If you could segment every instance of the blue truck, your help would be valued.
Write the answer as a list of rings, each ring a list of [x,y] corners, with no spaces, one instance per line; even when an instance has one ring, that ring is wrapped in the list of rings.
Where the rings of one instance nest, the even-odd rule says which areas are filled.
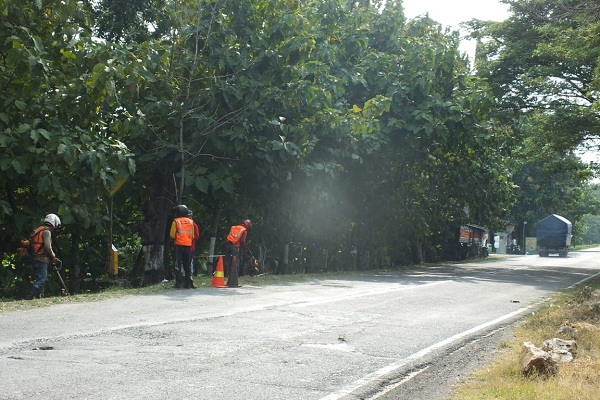
[[[540,257],[546,257],[550,254],[557,254],[561,257],[567,257],[572,237],[572,223],[567,219],[557,214],[553,214],[537,222],[536,229],[536,239],[538,252]]]

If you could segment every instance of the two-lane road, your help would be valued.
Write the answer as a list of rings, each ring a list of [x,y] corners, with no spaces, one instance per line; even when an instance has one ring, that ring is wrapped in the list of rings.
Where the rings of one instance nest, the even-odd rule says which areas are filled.
[[[550,293],[582,281],[597,273],[599,252],[583,251],[570,254],[569,258],[526,256],[495,256],[496,261],[383,273],[367,273],[340,279],[324,279],[286,285],[261,287],[249,285],[236,289],[201,288],[196,290],[173,290],[159,295],[133,296],[90,303],[65,304],[46,308],[0,314],[0,367],[3,377],[0,383],[0,399],[211,399],[342,399],[375,398],[398,388],[424,366],[438,362],[449,352],[463,344],[520,318]]]

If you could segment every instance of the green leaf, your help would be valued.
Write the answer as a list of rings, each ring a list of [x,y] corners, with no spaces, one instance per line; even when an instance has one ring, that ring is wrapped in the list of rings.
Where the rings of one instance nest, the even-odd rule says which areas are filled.
[[[8,158],[7,158],[4,157],[0,159],[0,170],[5,171],[9,169],[11,165],[11,160]]]
[[[6,215],[10,215],[12,212],[12,210],[9,203],[3,200],[0,200],[0,209],[2,210],[2,214]]]
[[[42,42],[39,37],[35,36],[33,36],[32,39],[34,43],[34,46],[37,51],[41,53],[44,52],[44,47]]]
[[[7,135],[0,135],[0,147],[7,147],[8,145],[12,140],[11,136]]]
[[[15,103],[15,105],[19,110],[24,111],[25,111],[27,107],[25,102],[24,102],[20,100],[16,100]]]
[[[42,135],[45,139],[50,140],[51,136],[50,132],[42,128],[38,129],[37,128],[37,132]]]
[[[222,181],[222,187],[227,193],[232,194],[234,191],[234,183],[232,178],[230,177],[228,177]]]
[[[276,151],[279,150],[280,150],[284,147],[284,143],[283,143],[279,141],[272,141],[272,149]]]
[[[105,87],[107,91],[107,94],[111,97],[115,96],[116,91],[115,86],[115,82],[111,80],[106,83]]]
[[[21,134],[28,132],[31,128],[31,125],[30,125],[26,123],[22,123],[24,124],[20,124],[17,129],[17,132]]]
[[[80,134],[80,139],[82,143],[86,145],[90,145],[92,142],[91,138],[90,136],[86,134],[82,134],[81,136]]]
[[[17,159],[13,159],[12,163],[11,164],[15,171],[20,174],[24,174],[26,173],[26,169],[25,168]]]
[[[207,179],[201,176],[197,176],[194,183],[195,187],[201,192],[204,193],[208,193],[208,191],[209,183]]]

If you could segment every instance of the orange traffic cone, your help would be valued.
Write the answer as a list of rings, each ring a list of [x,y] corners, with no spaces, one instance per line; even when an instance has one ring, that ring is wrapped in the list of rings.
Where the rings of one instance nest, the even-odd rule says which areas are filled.
[[[224,275],[223,258],[221,255],[218,260],[216,269],[214,273],[213,274],[212,286],[216,288],[224,288],[228,287],[225,284],[224,279]]]

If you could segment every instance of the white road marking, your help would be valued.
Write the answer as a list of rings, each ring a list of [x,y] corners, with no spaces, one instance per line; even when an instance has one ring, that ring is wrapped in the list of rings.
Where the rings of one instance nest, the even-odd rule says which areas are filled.
[[[416,285],[410,286],[397,286],[386,288],[380,288],[359,292],[330,297],[323,298],[299,302],[291,305],[294,307],[304,307],[323,304],[352,299],[395,292],[413,289],[421,289],[425,287],[433,286],[450,282],[450,280],[443,280],[445,281],[440,281]]]
[[[430,366],[427,366],[411,373],[406,377],[400,381],[392,385],[390,385],[380,392],[379,392],[373,396],[365,400],[375,400],[380,397],[388,393],[398,387],[409,381],[413,378],[430,368]]]
[[[585,278],[579,281],[568,287],[570,289],[575,287],[583,283],[600,275],[600,272],[597,273],[591,276]]]
[[[336,344],[303,344],[302,346],[306,347],[315,348],[320,348],[325,349],[336,350],[349,353],[353,353],[356,352],[355,348],[345,343],[338,343]]]
[[[350,394],[356,390],[362,387],[372,383],[414,361],[420,359],[436,350],[448,345],[472,334],[524,313],[535,306],[531,305],[520,309],[465,331],[457,334],[411,355],[403,359],[384,367],[353,382],[338,391],[325,396],[320,400],[338,400]]]

